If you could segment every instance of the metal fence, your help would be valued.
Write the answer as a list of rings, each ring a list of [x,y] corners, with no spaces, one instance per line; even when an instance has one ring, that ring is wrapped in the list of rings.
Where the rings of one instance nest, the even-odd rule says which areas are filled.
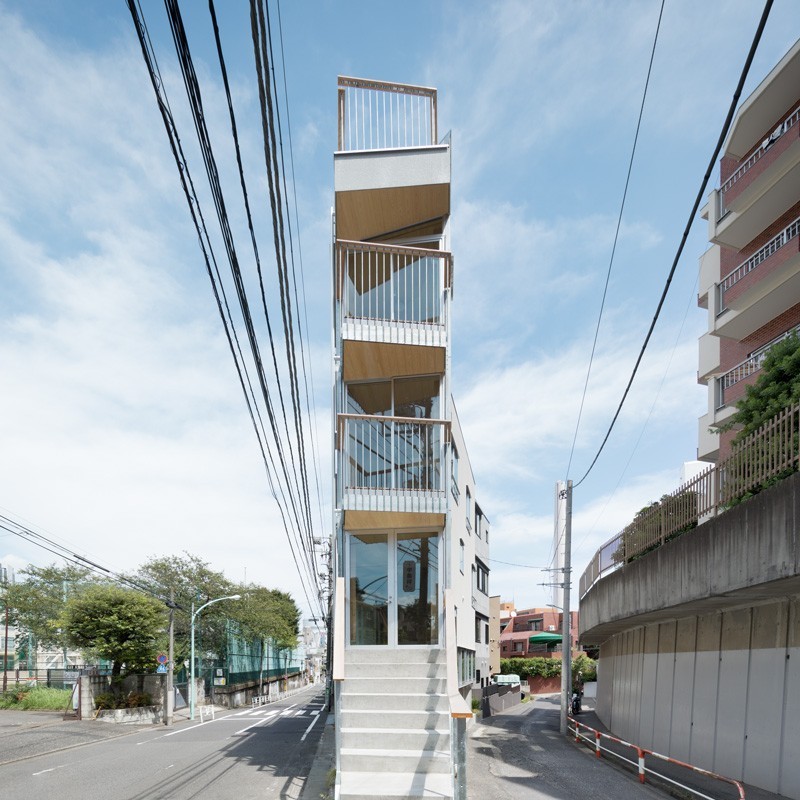
[[[695,527],[700,523],[724,511],[741,498],[798,469],[800,465],[799,429],[800,403],[785,409],[735,446],[731,455],[719,464],[714,465],[640,512],[630,524],[598,549],[580,579],[579,591],[581,598],[599,578],[649,551],[661,546],[667,541]]]
[[[427,146],[437,142],[437,91],[432,88],[339,76],[338,82],[338,150],[345,151]]]

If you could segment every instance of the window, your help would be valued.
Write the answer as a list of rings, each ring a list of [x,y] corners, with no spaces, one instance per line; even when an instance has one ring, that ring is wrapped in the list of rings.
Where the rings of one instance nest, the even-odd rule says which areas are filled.
[[[489,643],[490,645],[490,635],[489,624],[487,621],[485,624],[485,636],[484,643],[488,645]]]
[[[471,532],[472,528],[472,524],[471,519],[472,513],[471,492],[468,486],[466,489],[466,524],[467,530]]]
[[[475,531],[478,538],[482,538],[482,522],[483,516],[479,506],[476,501],[475,506]]]
[[[529,621],[529,630],[534,631],[543,631],[543,619],[535,619]]]
[[[460,492],[458,481],[458,460],[459,458],[456,446],[453,443],[452,448],[451,473],[451,492],[458,503]]]
[[[465,566],[465,545],[463,540],[460,540],[460,547],[459,562],[460,570],[463,575]]]
[[[482,619],[476,615],[475,620],[475,642],[480,644],[482,639]]]
[[[523,642],[514,642],[513,645],[513,651],[515,652],[519,652],[519,653],[523,652]]]
[[[477,590],[484,594],[488,594],[488,583],[489,569],[478,559],[476,559],[475,570],[476,568],[476,586]]]

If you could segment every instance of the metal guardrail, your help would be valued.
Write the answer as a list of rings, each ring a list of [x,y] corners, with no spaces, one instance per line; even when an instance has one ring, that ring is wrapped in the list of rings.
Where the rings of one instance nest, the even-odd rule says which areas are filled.
[[[449,434],[449,423],[444,420],[367,415],[339,414],[339,444],[343,454],[343,492],[357,490],[362,492],[383,493],[387,491],[427,493],[444,491],[443,464],[445,443]]]
[[[718,295],[717,316],[728,309],[725,302],[725,294],[748,274],[754,270],[770,257],[781,249],[800,234],[800,218],[799,216],[745,261],[732,270],[717,286]]]
[[[403,247],[341,240],[336,242],[337,294],[340,301],[340,325],[352,320],[401,325],[418,329],[446,326],[446,306],[444,293],[452,279],[452,257],[449,252],[413,247]]]
[[[729,778],[710,771],[658,753],[652,750],[631,743],[598,730],[578,721],[572,717],[568,715],[568,726],[576,742],[582,742],[594,745],[596,757],[601,759],[603,751],[637,768],[640,783],[645,783],[648,772],[669,783],[697,796],[712,800],[714,799],[694,788],[647,767],[645,760],[647,756],[684,768],[703,776],[726,783],[735,787],[738,792],[739,800],[746,800],[744,786],[740,781]],[[633,761],[608,748],[601,745],[602,738],[632,749],[637,751],[637,762]],[[593,739],[580,733],[581,728],[594,733]]]
[[[800,466],[800,403],[786,408],[737,445],[730,456],[679,487],[639,513],[629,525],[599,548],[580,578],[579,591],[582,598],[595,582],[633,559],[661,546],[668,540],[697,526],[700,521],[714,516],[726,510],[734,500],[764,484],[768,480]]]
[[[728,211],[725,201],[725,195],[738,183],[775,143],[776,141],[800,121],[800,107],[798,107],[781,123],[777,125],[773,131],[769,133],[758,147],[732,174],[720,187],[719,194],[719,206],[718,219],[722,218]]]
[[[338,150],[345,151],[427,146],[437,144],[437,91],[433,88],[341,76],[338,80]]]

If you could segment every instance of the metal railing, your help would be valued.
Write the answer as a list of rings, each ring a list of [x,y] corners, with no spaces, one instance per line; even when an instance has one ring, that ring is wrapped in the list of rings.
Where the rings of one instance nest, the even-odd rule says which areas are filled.
[[[767,481],[800,468],[799,424],[800,403],[785,409],[739,443],[728,458],[708,469],[639,513],[629,525],[599,548],[580,578],[579,591],[582,598],[597,580],[634,559],[662,545],[668,540],[697,526],[700,521],[723,512],[740,497],[763,486]]]
[[[745,261],[729,273],[717,286],[718,296],[717,313],[718,315],[728,309],[725,303],[725,293],[771,256],[786,245],[800,233],[800,217],[798,217]]]
[[[455,594],[452,588],[444,589],[445,645],[446,667],[446,689],[449,703],[451,764],[454,793],[454,800],[467,800],[467,789],[466,770],[467,766],[466,747],[466,721],[472,717],[471,706],[459,691],[459,671],[455,607]]]
[[[692,787],[655,770],[646,765],[646,756],[683,768],[708,778],[732,785],[737,791],[739,800],[745,800],[745,789],[741,782],[653,751],[598,730],[576,720],[572,717],[568,717],[569,730],[577,742],[584,742],[594,747],[596,757],[601,759],[603,751],[637,768],[640,783],[645,783],[648,772],[662,780],[700,797],[709,798],[707,795]],[[635,762],[612,749],[601,745],[603,739],[636,751],[637,758]],[[591,737],[581,733],[581,729],[593,732]]]
[[[798,107],[764,139],[757,149],[743,162],[721,186],[719,192],[719,200],[718,219],[722,218],[727,212],[725,197],[726,193],[738,183],[774,144],[776,141],[800,121],[800,107]]]
[[[429,146],[437,143],[437,91],[433,88],[340,76],[338,80],[338,150],[346,151]]]
[[[757,350],[753,352],[751,356],[738,364],[718,378],[718,391],[717,408],[725,407],[726,403],[725,394],[726,390],[754,374],[760,370],[770,350],[774,345],[795,334],[800,333],[800,326],[796,326]]]
[[[444,492],[444,484],[442,468],[445,442],[449,431],[449,422],[441,420],[383,416],[339,414],[339,445],[342,451],[343,490],[361,490],[369,492],[408,492],[421,493]]]
[[[340,314],[340,326],[350,324],[359,326],[381,324],[401,327],[418,333],[438,328],[443,330],[446,325],[445,289],[452,284],[452,258],[449,252],[413,247],[404,247],[340,240],[336,244],[337,284]]]

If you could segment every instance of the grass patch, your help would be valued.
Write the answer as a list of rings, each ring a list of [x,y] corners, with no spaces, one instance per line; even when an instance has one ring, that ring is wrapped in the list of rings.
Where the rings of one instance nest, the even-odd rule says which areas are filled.
[[[11,687],[5,692],[0,695],[0,709],[27,710],[52,710],[63,711],[70,703],[72,689],[59,689],[47,687],[30,687],[18,684]]]

